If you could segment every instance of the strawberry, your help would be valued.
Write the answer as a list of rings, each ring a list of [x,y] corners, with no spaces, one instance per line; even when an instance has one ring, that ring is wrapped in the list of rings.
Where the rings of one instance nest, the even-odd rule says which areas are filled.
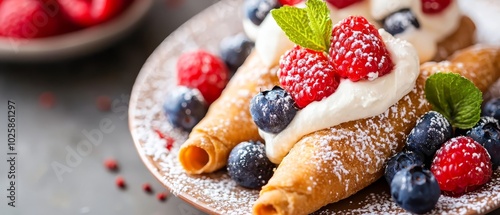
[[[421,0],[422,12],[426,14],[434,14],[439,13],[445,9],[450,5],[452,0]]]
[[[55,8],[49,7],[50,0],[3,0],[0,5],[0,36],[19,38],[38,38],[51,36],[65,32],[66,30],[63,22],[59,20],[60,18],[57,10],[52,10]]]
[[[72,21],[76,24],[80,26],[85,27],[96,25],[109,20],[117,15],[125,8],[126,2],[125,0],[57,0],[64,14]]]
[[[229,79],[229,71],[223,61],[216,56],[203,50],[197,50],[197,51],[185,53],[180,56],[177,62],[178,85],[196,88],[200,91],[208,104],[210,104],[218,98],[225,87]]]
[[[328,57],[324,52],[320,52],[295,46],[295,47],[284,54],[280,61],[278,75],[281,86],[291,95],[299,108],[303,108],[314,101],[319,101],[335,92],[339,84],[339,78],[330,64]]]
[[[359,16],[351,16],[346,18],[333,27],[330,51],[333,66],[335,70],[341,77],[350,79],[352,81],[357,81],[366,79],[371,80],[391,72],[394,66],[389,53],[377,29],[363,17]]]
[[[332,5],[339,9],[341,9],[349,6],[355,3],[362,1],[363,0],[325,0],[328,2]]]
[[[477,189],[490,180],[492,176],[492,164],[488,153],[485,148],[471,138],[463,136],[459,136],[447,141],[437,152],[431,166],[431,171],[435,176],[442,191],[446,194],[453,196],[458,196],[466,192],[472,191]]]

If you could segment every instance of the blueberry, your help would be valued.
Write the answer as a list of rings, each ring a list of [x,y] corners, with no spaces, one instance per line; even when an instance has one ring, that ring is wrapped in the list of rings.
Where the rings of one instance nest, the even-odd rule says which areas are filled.
[[[257,189],[265,185],[272,176],[274,172],[275,165],[267,158],[265,151],[265,146],[260,142],[246,141],[248,142],[243,142],[234,147],[230,153],[227,166],[229,176],[241,186],[253,189]]]
[[[403,169],[396,173],[390,185],[391,195],[393,199],[399,206],[408,211],[413,213],[422,214],[431,211],[437,203],[441,193],[438,183],[432,173],[428,170],[423,169],[421,166],[411,166],[408,168]]]
[[[421,157],[415,153],[411,151],[403,151],[398,153],[392,157],[387,161],[386,168],[384,174],[386,180],[390,185],[395,174],[402,169],[412,166],[416,165],[419,166],[423,166],[423,162]]]
[[[492,117],[487,116],[483,116],[480,120],[474,127],[467,131],[466,135],[470,137],[485,147],[489,154],[491,158],[493,165],[493,169],[496,169],[500,164],[500,128],[498,120]]]
[[[407,29],[412,28],[420,28],[420,25],[416,17],[412,12],[411,10],[407,9],[403,9],[398,11],[391,14],[385,18],[383,20],[383,28],[389,33],[393,35],[396,35],[405,32]]]
[[[437,112],[433,111],[429,111],[421,117],[417,122],[415,127],[411,131],[406,141],[406,145],[407,149],[416,153],[422,157],[424,162],[427,166],[430,165],[435,154],[442,144],[451,138],[453,133],[453,129],[450,123],[444,116]]]
[[[221,42],[220,47],[220,55],[222,59],[226,64],[231,71],[233,73],[242,65],[251,52],[254,46],[254,42],[247,38],[245,34],[237,34],[237,35],[224,38]]]
[[[194,126],[204,117],[207,111],[208,106],[200,92],[196,89],[193,89],[182,86],[179,86],[169,93],[164,102],[163,107],[165,115],[169,122],[175,127],[180,128],[186,131],[191,131]]]
[[[495,98],[490,100],[485,103],[482,109],[482,115],[485,116],[491,116],[497,119],[498,120],[500,120],[500,98]]]
[[[245,13],[247,18],[253,23],[257,26],[261,24],[264,19],[267,15],[272,9],[280,7],[279,1],[277,0],[245,0],[244,5]]]
[[[295,107],[293,98],[286,91],[276,85],[272,90],[269,90],[261,92],[252,99],[250,105],[250,112],[254,121],[258,128],[266,132],[273,133],[278,133],[285,129],[288,125],[293,119],[297,112],[297,108]]]

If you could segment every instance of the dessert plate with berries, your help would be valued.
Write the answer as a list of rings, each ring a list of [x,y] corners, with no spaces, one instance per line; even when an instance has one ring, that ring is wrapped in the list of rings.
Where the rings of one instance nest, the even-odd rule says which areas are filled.
[[[212,173],[191,175],[186,173],[179,161],[178,153],[181,146],[188,138],[189,132],[206,113],[209,106],[220,94],[225,85],[250,52],[253,45],[249,39],[240,35],[243,31],[241,6],[244,0],[223,0],[194,17],[165,39],[145,63],[137,79],[132,92],[129,110],[129,125],[135,145],[143,162],[155,177],[174,194],[208,214],[251,214],[253,203],[259,198],[259,190],[254,188],[262,186],[264,182],[254,179],[267,176],[275,166],[271,163],[262,160],[264,147],[260,142],[243,142],[232,149],[226,168]],[[385,177],[348,198],[321,208],[312,214],[407,214],[428,212],[432,214],[485,214],[500,207],[500,171],[496,168],[500,158],[488,156],[499,150],[500,129],[497,121],[492,118],[500,116],[500,100],[492,100],[485,103],[483,113],[493,117],[484,116],[470,128],[461,130],[447,120],[448,115],[433,111],[428,112],[420,117],[416,125],[408,136],[406,150],[395,155],[386,162]],[[282,89],[278,87],[269,91],[262,91],[260,102],[273,97],[287,98]],[[431,80],[450,78],[460,84],[462,80],[455,77],[437,77]],[[471,165],[457,167],[462,161]],[[457,180],[455,175],[468,175]],[[279,109],[281,104],[277,103],[273,108]],[[462,152],[461,156],[454,155],[458,151]],[[426,158],[434,156],[438,158],[433,160]],[[464,174],[471,171],[479,174]],[[424,200],[416,203],[414,199]]]
[[[104,48],[125,35],[136,26],[152,5],[154,0],[31,0],[19,0],[14,1],[0,1],[0,8],[0,60],[7,61],[16,61],[20,62],[35,61],[60,60],[84,55]]]

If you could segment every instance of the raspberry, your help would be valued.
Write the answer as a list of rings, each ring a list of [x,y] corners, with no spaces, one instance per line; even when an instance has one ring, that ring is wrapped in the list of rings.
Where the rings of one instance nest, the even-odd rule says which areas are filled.
[[[197,51],[185,53],[180,56],[177,63],[178,84],[189,87],[196,88],[200,91],[208,104],[210,104],[218,98],[228,82],[229,76],[229,72],[223,61],[217,57],[203,50],[197,50]]]
[[[466,192],[472,191],[477,189],[490,180],[492,176],[492,164],[488,153],[485,148],[471,138],[463,136],[459,136],[451,139],[447,142],[438,150],[431,166],[431,170],[438,182],[441,189],[445,194],[453,196],[458,196]]]
[[[54,7],[57,7],[53,1],[27,0],[5,0],[0,2],[0,36],[3,36],[17,38],[34,38],[47,37],[66,32],[66,27],[61,19],[60,15]]]
[[[298,46],[296,46],[283,55],[280,61],[278,75],[281,86],[291,95],[299,108],[303,108],[314,101],[319,101],[335,92],[339,84],[339,78],[330,64],[328,58],[324,53],[302,48]]]
[[[282,5],[290,5],[292,6],[297,4],[303,1],[304,0],[279,0],[279,3]]]
[[[450,5],[452,0],[421,0],[422,12],[426,14],[434,14],[439,13],[445,9]]]
[[[338,9],[341,9],[349,6],[357,2],[363,1],[361,0],[327,0],[330,4],[334,6]]]
[[[350,16],[334,26],[332,33],[332,38],[330,52],[333,66],[336,72],[343,78],[348,78],[353,82],[366,79],[372,80],[378,77],[382,76],[391,72],[394,66],[389,53],[377,29],[363,17],[359,16]]]

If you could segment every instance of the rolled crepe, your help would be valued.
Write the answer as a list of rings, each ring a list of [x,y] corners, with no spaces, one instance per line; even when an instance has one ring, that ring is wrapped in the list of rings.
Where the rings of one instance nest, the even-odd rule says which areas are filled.
[[[447,37],[445,40],[439,42],[438,44],[436,56],[434,56],[433,61],[440,61],[444,60],[454,53],[455,51],[469,47],[475,43],[475,34],[476,26],[470,18],[466,16],[462,16],[459,26],[455,32]]]
[[[425,98],[424,91],[425,80],[430,75],[437,72],[451,72],[460,74],[469,79],[484,93],[500,76],[500,49],[496,47],[485,47],[475,46],[458,53],[447,61],[436,63],[426,63],[421,66],[421,74],[417,80],[415,89],[392,106],[384,113],[377,116],[348,122],[304,136],[292,149],[279,165],[272,178],[261,190],[260,195],[253,208],[253,213],[258,215],[277,214],[309,214],[319,209],[323,206],[348,197],[371,184],[383,175],[384,161],[403,148],[407,135],[411,130],[420,116],[431,109]]]
[[[238,143],[251,140],[262,140],[258,133],[258,129],[253,121],[249,111],[249,105],[252,98],[260,92],[271,88],[279,83],[275,69],[265,66],[257,54],[253,52],[235,74],[221,95],[210,107],[206,115],[202,121],[194,127],[187,140],[181,147],[179,153],[179,159],[181,164],[188,174],[197,174],[213,172],[225,166],[230,152]]]
[[[279,84],[276,65],[270,66],[266,66],[254,50],[242,67],[240,67],[218,100],[213,103],[204,119],[197,125],[193,129],[189,136],[188,140],[181,146],[178,157],[181,164],[187,173],[192,174],[210,173],[220,169],[226,165],[229,152],[239,143],[243,141],[256,140],[261,140],[256,126],[253,122],[249,110],[249,105],[251,100],[258,92],[271,89],[274,86]],[[459,29],[453,34],[438,45],[438,52],[436,59],[445,57],[457,50],[471,45],[473,41],[473,35],[475,27],[468,17],[463,17]]]

